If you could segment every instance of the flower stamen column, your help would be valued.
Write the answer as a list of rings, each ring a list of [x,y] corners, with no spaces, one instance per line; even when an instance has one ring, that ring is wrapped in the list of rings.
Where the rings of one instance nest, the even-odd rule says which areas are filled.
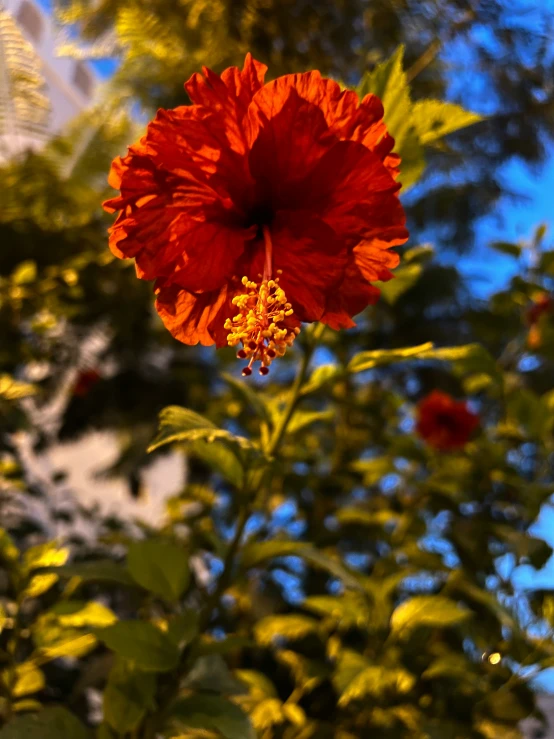
[[[240,310],[232,319],[227,319],[224,327],[230,331],[227,337],[228,344],[232,346],[243,345],[236,354],[239,359],[249,359],[249,364],[241,371],[244,376],[251,375],[253,362],[261,361],[260,374],[267,375],[273,359],[284,355],[287,348],[291,346],[300,330],[298,326],[292,327],[287,325],[287,321],[293,314],[292,305],[288,302],[284,291],[279,285],[279,277],[272,279],[273,265],[273,247],[269,227],[264,225],[263,229],[265,254],[263,275],[259,284],[245,275],[241,281],[245,291],[234,297],[231,302]]]

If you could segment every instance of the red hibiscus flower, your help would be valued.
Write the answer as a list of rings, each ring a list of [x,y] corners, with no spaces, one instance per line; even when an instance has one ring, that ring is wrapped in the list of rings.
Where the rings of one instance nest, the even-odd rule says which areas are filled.
[[[266,374],[273,358],[282,354],[298,333],[300,322],[321,321],[335,329],[353,326],[352,317],[377,300],[379,292],[370,282],[389,279],[400,258],[388,249],[407,241],[404,212],[398,198],[398,157],[391,153],[394,143],[383,121],[383,108],[378,98],[369,94],[360,102],[354,91],[343,91],[337,83],[315,72],[287,75],[264,85],[266,67],[247,56],[242,71],[232,66],[219,76],[205,68],[184,85],[193,104],[170,110],[160,110],[139,142],[130,147],[127,155],[114,161],[108,182],[122,193],[103,205],[110,212],[120,211],[110,234],[110,249],[119,258],[134,258],[139,279],[155,280],[156,308],[170,333],[186,344],[242,345],[238,356],[251,359],[244,374],[250,374],[253,361],[262,361],[261,374]]]
[[[100,380],[101,376],[97,370],[92,369],[90,370],[83,370],[78,374],[72,390],[73,395],[79,397],[85,397],[90,391]]]
[[[417,432],[429,445],[439,450],[452,450],[462,448],[468,441],[479,424],[479,417],[468,409],[465,401],[457,401],[448,394],[440,391],[435,390],[420,401],[417,410]]]

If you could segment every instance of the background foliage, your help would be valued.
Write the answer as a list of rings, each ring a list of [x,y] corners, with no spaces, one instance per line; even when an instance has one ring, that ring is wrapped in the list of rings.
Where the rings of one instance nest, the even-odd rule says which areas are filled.
[[[97,2],[63,0],[57,7],[62,22],[76,25],[87,46],[68,41],[66,52],[117,56],[119,65],[96,107],[41,152],[4,165],[0,214],[0,488],[2,510],[0,644],[1,739],[208,737],[280,739],[379,737],[517,737],[519,721],[536,711],[531,679],[553,664],[554,593],[514,591],[513,572],[540,570],[552,550],[528,531],[552,494],[554,327],[548,311],[530,328],[529,309],[554,287],[554,248],[542,226],[523,244],[492,244],[517,264],[517,277],[486,301],[477,299],[455,268],[442,266],[419,237],[433,233],[438,251],[452,244],[466,249],[474,223],[507,190],[498,168],[515,154],[539,162],[552,128],[552,61],[548,44],[549,8],[499,2],[356,0],[337,2],[186,0],[104,0]],[[107,249],[107,219],[100,209],[109,161],[137,136],[136,100],[144,113],[184,102],[183,81],[203,63],[218,70],[241,60],[247,50],[270,65],[271,75],[314,68],[384,97],[387,121],[404,160],[403,175],[412,236],[395,279],[383,287],[383,297],[349,332],[303,330],[297,347],[263,383],[240,380],[234,352],[180,346],[165,331],[152,309],[151,285],[137,281],[132,265],[113,260]],[[156,528],[57,503],[61,475],[38,474],[32,459],[61,440],[77,438],[95,428],[118,431],[120,458],[105,474],[125,478],[131,495],[141,495],[145,466],[172,447],[188,459],[187,486],[168,503],[164,524]],[[470,399],[482,422],[478,433],[462,452],[439,453],[426,446],[414,432],[415,405],[436,388]],[[462,60],[479,70],[479,83],[459,67]],[[464,104],[481,117],[454,105],[465,84]],[[51,531],[63,523],[65,538],[52,540]],[[85,537],[77,524],[85,519],[93,534]],[[38,500],[47,518],[30,514]]]

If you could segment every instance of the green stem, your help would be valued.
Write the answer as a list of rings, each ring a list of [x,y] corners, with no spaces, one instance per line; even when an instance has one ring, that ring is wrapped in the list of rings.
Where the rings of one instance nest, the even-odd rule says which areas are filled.
[[[313,340],[308,345],[305,349],[300,367],[291,391],[287,404],[271,437],[266,452],[270,458],[276,453],[285,434],[290,421],[300,398],[300,392],[305,380],[311,359],[317,343],[317,339],[321,336],[322,331],[319,325],[314,332]]]
[[[241,497],[244,502],[239,512],[236,530],[225,555],[222,573],[213,592],[207,599],[199,617],[199,635],[207,628],[211,615],[218,605],[222,596],[229,586],[235,565],[235,561],[245,529],[264,481],[264,475],[252,489],[245,489]],[[307,375],[309,365],[318,341],[321,337],[325,327],[319,324],[314,330],[310,340],[305,348],[300,366],[285,407],[271,435],[265,451],[269,458],[273,457],[278,450],[301,396],[301,390]],[[192,643],[184,652],[179,666],[169,689],[159,702],[159,711],[145,722],[143,734],[144,739],[154,739],[168,709],[179,694],[180,678],[185,674],[196,654],[196,643]]]
[[[207,625],[206,621],[213,610],[217,605],[222,595],[228,587],[234,565],[234,561],[246,526],[252,512],[252,508],[263,482],[263,476],[258,485],[251,491],[245,490],[242,498],[246,501],[239,513],[236,531],[225,556],[223,571],[214,592],[207,602],[201,617],[201,630]],[[286,405],[272,434],[266,449],[267,457],[273,457],[278,450],[300,398],[300,392],[304,383],[313,353],[324,327],[317,326],[312,339],[305,349],[300,366]]]

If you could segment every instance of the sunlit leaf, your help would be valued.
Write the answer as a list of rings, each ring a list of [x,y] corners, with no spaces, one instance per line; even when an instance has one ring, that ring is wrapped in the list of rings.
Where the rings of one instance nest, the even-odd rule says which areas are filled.
[[[273,615],[265,617],[256,623],[254,627],[254,632],[256,640],[263,646],[271,646],[278,639],[282,639],[294,641],[302,638],[311,633],[317,633],[319,626],[319,622],[315,619],[309,616],[301,614],[288,614],[284,615]]]
[[[14,284],[19,285],[30,283],[35,281],[37,276],[37,266],[35,262],[31,260],[26,260],[28,261],[21,262],[16,268],[12,274],[11,279]]]
[[[313,371],[308,380],[303,386],[301,392],[303,396],[319,390],[340,377],[343,371],[339,365],[329,364],[325,364],[316,367]]]
[[[209,442],[218,440],[243,449],[252,449],[252,444],[248,440],[216,426],[211,421],[188,409],[175,406],[170,406],[161,411],[159,418],[159,432],[148,448],[150,452],[166,444],[174,442],[190,442],[200,440]]]
[[[294,414],[287,427],[287,434],[291,435],[300,431],[315,423],[331,421],[334,417],[334,411],[309,411],[297,410]]]
[[[235,676],[248,687],[250,693],[254,699],[259,700],[270,697],[277,697],[277,691],[272,681],[264,674],[255,670],[247,669],[238,669],[234,671]]]
[[[425,167],[425,162],[418,134],[411,119],[412,106],[408,82],[403,67],[404,47],[400,46],[388,60],[379,65],[371,72],[364,75],[357,89],[358,94],[362,97],[369,93],[375,94],[382,101],[384,109],[384,119],[388,129],[395,140],[395,152],[399,154],[402,160],[400,180],[403,184],[404,189],[415,183],[421,175]]]
[[[454,103],[436,100],[419,100],[414,103],[412,110],[412,121],[416,128],[422,144],[427,145],[437,141],[447,135],[461,129],[479,122],[483,120],[482,116],[471,112]]]
[[[45,687],[46,683],[44,673],[31,660],[17,665],[15,672],[15,679],[12,690],[12,695],[17,698],[41,691]]]
[[[422,272],[422,265],[415,263],[407,264],[398,268],[394,272],[394,278],[386,282],[378,282],[374,284],[380,289],[382,296],[389,305],[394,305],[400,297],[412,287],[418,280]]]
[[[10,401],[16,400],[36,394],[37,388],[31,384],[17,381],[9,375],[5,374],[0,375],[0,399],[4,399]]]
[[[391,618],[391,627],[393,632],[405,634],[421,626],[436,628],[445,628],[457,625],[471,617],[471,611],[461,607],[455,602],[444,596],[437,595],[433,596],[422,595],[413,597],[399,605],[394,611]]]
[[[371,614],[368,601],[361,594],[347,593],[340,596],[320,595],[306,597],[302,604],[303,608],[316,614],[322,618],[333,621],[339,628],[348,629],[354,627],[362,628],[367,625],[371,618]]]
[[[350,361],[347,367],[348,371],[354,373],[361,372],[375,367],[397,362],[407,361],[416,358],[425,358],[433,348],[433,344],[428,342],[419,346],[387,350],[387,349],[366,351],[356,354]]]
[[[414,676],[403,668],[388,667],[383,665],[372,665],[359,672],[347,686],[339,698],[339,705],[345,706],[354,700],[361,700],[369,696],[376,698],[381,698],[403,694],[410,692],[414,686],[416,681]]]

